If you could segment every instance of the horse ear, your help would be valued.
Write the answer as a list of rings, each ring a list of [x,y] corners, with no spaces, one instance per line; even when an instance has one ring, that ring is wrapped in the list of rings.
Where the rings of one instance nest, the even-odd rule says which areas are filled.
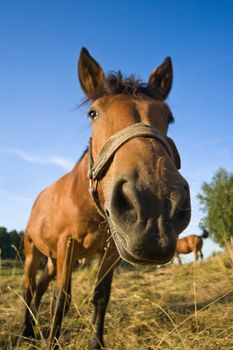
[[[80,84],[83,90],[87,97],[90,97],[94,89],[103,85],[105,79],[104,72],[100,65],[93,59],[86,48],[82,48],[81,50],[79,59],[78,64],[78,75]]]
[[[153,71],[149,78],[148,85],[152,88],[157,90],[161,96],[163,100],[167,97],[170,91],[172,85],[173,75],[172,62],[170,57],[167,57],[161,65]]]

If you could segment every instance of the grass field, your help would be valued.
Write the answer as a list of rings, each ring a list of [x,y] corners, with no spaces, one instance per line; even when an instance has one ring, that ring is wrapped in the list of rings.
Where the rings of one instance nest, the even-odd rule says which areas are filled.
[[[171,264],[157,270],[150,268],[143,268],[128,269],[120,266],[116,271],[112,291],[112,296],[106,317],[105,330],[105,341],[107,350],[192,350],[228,350],[233,349],[233,250],[216,255],[201,263],[181,265]],[[43,338],[35,344],[25,343],[20,337],[20,328],[23,312],[22,289],[23,278],[22,270],[18,266],[13,274],[14,265],[7,269],[3,266],[1,280],[0,311],[0,349],[46,349],[46,339],[45,334],[49,332],[50,316],[50,307],[54,286],[54,282],[50,287],[43,300],[38,320],[39,324],[38,328]],[[94,262],[91,266],[80,271],[75,271],[73,275],[73,299],[72,306],[64,321],[62,334],[60,340],[60,348],[63,350],[67,349],[86,350],[91,331],[91,321],[92,310],[91,297],[98,264]]]

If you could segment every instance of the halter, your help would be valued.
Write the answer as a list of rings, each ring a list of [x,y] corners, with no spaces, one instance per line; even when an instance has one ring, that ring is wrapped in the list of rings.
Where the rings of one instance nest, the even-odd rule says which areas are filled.
[[[98,183],[103,177],[108,167],[112,160],[114,155],[121,146],[126,143],[133,138],[140,137],[153,138],[161,142],[172,159],[178,169],[180,165],[176,165],[177,155],[179,160],[179,155],[174,143],[170,138],[165,135],[159,130],[151,125],[147,125],[141,122],[131,125],[117,132],[110,137],[101,150],[94,163],[92,152],[92,137],[90,137],[89,146],[89,169],[88,173],[89,181],[89,191],[99,213],[102,217],[106,218],[106,214],[100,202],[98,192]]]

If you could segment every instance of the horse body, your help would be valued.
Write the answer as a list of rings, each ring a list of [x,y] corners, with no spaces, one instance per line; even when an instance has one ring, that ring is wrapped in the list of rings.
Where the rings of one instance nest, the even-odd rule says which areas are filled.
[[[95,205],[92,201],[88,190],[87,165],[87,152],[77,164],[72,171],[68,173],[42,192],[38,197],[33,207],[30,219],[25,234],[25,239],[33,241],[33,245],[43,254],[49,257],[57,259],[57,250],[60,240],[66,240],[70,237],[75,240],[74,253],[74,258],[83,258],[95,254],[100,247],[99,246],[103,244],[106,233],[100,230],[99,225],[102,219],[96,211]]]
[[[132,79],[123,80],[121,75],[105,77],[102,69],[86,50],[82,49],[78,65],[79,81],[88,99],[92,102],[88,112],[92,125],[92,137],[89,148],[71,172],[64,176],[42,192],[37,199],[32,209],[31,216],[25,234],[25,291],[24,296],[27,307],[25,311],[23,336],[34,337],[34,323],[29,308],[35,293],[35,306],[38,310],[41,298],[51,280],[57,275],[57,290],[53,305],[53,319],[50,336],[50,348],[55,348],[60,334],[63,315],[68,310],[71,299],[71,272],[74,261],[100,253],[102,258],[97,278],[94,296],[93,334],[90,345],[90,350],[99,349],[103,346],[103,336],[104,318],[110,294],[113,271],[120,257],[131,263],[142,264],[161,264],[170,261],[175,253],[177,238],[190,221],[190,200],[188,184],[178,171],[180,164],[179,154],[173,141],[166,136],[171,115],[171,111],[164,101],[170,90],[172,79],[172,66],[169,58],[151,74],[146,86]],[[42,255],[49,257],[48,263],[40,279],[36,285],[36,275]]]
[[[198,261],[199,257],[201,258],[199,259],[203,259],[202,247],[203,245],[203,239],[207,238],[209,235],[207,230],[203,230],[203,231],[202,235],[194,235],[194,234],[178,239],[177,244],[175,256],[178,258],[180,265],[181,261],[179,255],[182,254],[188,254],[194,251],[195,261]]]

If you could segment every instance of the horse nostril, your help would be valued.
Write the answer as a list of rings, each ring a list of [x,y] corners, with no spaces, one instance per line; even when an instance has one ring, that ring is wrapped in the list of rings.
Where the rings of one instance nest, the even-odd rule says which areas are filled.
[[[191,214],[191,207],[190,202],[189,187],[185,183],[184,187],[179,189],[172,193],[171,198],[172,207],[171,209],[170,218],[172,219],[175,230],[177,234],[178,234],[184,230],[187,226],[190,220]]]
[[[111,201],[111,214],[115,216],[118,220],[122,222],[126,222],[128,224],[132,224],[136,222],[137,220],[137,215],[134,204],[133,203],[133,195],[132,191],[129,191],[129,186],[127,181],[122,181],[121,179],[114,187],[113,193]]]
[[[187,197],[189,194],[189,187],[187,183],[185,183],[184,187],[183,187]]]
[[[186,189],[184,185],[184,188],[180,188],[176,190],[176,191],[171,194],[171,200],[172,206],[170,216],[171,219],[173,219],[182,209],[188,194]]]

